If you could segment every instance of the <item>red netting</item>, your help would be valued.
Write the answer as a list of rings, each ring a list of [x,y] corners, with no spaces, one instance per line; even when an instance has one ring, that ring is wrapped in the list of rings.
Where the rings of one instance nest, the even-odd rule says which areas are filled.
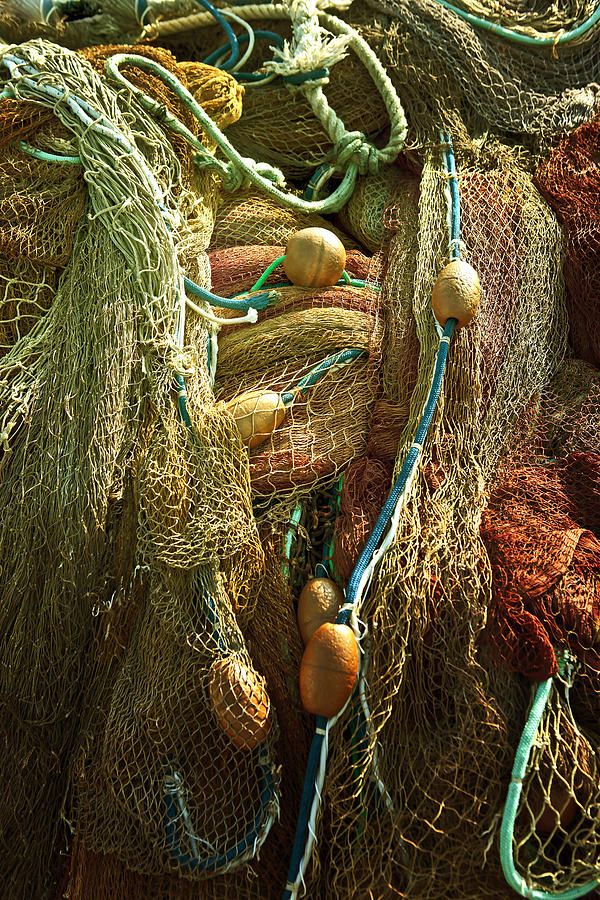
[[[566,281],[571,343],[577,356],[600,365],[600,116],[579,127],[558,144],[537,171],[536,182],[565,226],[567,249],[564,271]]]
[[[558,671],[554,648],[567,645],[596,669],[600,669],[599,621],[600,617],[600,542],[589,529],[598,526],[600,503],[600,456],[575,452],[561,462],[527,466],[516,465],[507,470],[491,496],[489,505],[483,516],[482,531],[492,566],[493,598],[487,636],[498,658],[510,669],[535,680],[544,680]]]

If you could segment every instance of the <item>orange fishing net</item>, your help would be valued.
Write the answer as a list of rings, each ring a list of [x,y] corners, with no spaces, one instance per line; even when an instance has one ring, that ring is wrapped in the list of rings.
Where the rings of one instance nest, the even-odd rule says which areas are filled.
[[[600,365],[600,209],[600,157],[598,151],[600,140],[600,116],[581,126],[562,139],[539,168],[536,174],[536,182],[564,225],[567,241],[567,255],[564,268],[567,293],[571,344],[577,356]]]

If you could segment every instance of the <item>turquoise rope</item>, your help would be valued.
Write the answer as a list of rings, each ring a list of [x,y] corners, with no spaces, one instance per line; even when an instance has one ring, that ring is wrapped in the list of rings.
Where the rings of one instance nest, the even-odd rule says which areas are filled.
[[[470,13],[445,0],[435,0],[439,5],[460,17],[474,27],[488,31],[507,40],[527,46],[542,47],[552,47],[575,41],[586,34],[600,21],[600,3],[590,17],[574,29],[566,32],[557,34],[556,38],[550,37],[543,38],[527,35]]]
[[[285,578],[289,580],[290,574],[290,565],[292,548],[293,542],[297,534],[298,527],[302,513],[302,504],[298,501],[295,505],[290,516],[288,527],[284,542],[284,554],[282,562],[282,571]]]
[[[310,388],[317,384],[333,367],[345,365],[350,362],[367,354],[367,351],[360,349],[347,349],[331,355],[323,360],[301,379],[294,390],[285,391],[281,393],[281,399],[285,406],[291,405],[297,395],[298,391],[304,394]]]
[[[556,893],[552,893],[530,887],[525,880],[516,870],[513,853],[514,828],[519,808],[520,799],[532,749],[552,689],[553,677],[540,683],[536,689],[532,706],[521,736],[516,753],[502,819],[500,835],[500,859],[505,878],[510,887],[521,896],[530,900],[575,900],[588,894],[600,885],[600,878],[588,882],[578,887]]]
[[[81,157],[75,156],[57,154],[45,151],[34,147],[24,141],[20,141],[19,146],[22,151],[39,160],[43,161],[69,165],[82,165]]]
[[[278,294],[273,290],[262,293],[258,293],[254,296],[243,299],[232,299],[223,297],[213,293],[197,284],[187,277],[184,277],[184,286],[187,291],[198,298],[207,302],[211,305],[228,309],[247,312],[251,308],[261,311],[276,302],[278,298]]]

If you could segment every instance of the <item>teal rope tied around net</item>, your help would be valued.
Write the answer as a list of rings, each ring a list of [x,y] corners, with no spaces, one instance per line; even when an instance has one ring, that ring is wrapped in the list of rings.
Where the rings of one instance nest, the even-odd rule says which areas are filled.
[[[592,14],[582,23],[569,31],[557,33],[556,37],[538,37],[520,32],[471,13],[446,0],[434,0],[441,6],[464,20],[474,27],[494,34],[509,41],[531,47],[554,47],[574,42],[583,37],[600,22],[600,3]]]
[[[503,812],[500,836],[500,856],[503,872],[509,886],[521,896],[530,900],[575,900],[588,894],[600,886],[600,876],[577,887],[558,892],[549,892],[532,888],[516,870],[513,853],[514,831],[520,800],[532,750],[553,686],[554,678],[550,677],[536,686],[533,702],[519,741],[511,774],[511,779],[508,789],[506,802]],[[562,678],[571,661],[569,651],[564,651],[559,657],[559,674]]]

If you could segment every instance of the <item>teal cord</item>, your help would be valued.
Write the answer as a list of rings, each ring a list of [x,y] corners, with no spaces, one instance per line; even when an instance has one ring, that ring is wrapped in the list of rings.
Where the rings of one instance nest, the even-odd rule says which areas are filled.
[[[81,157],[77,156],[63,155],[45,151],[34,147],[24,141],[20,141],[19,146],[22,151],[39,160],[67,165],[82,165]]]
[[[368,355],[366,350],[355,348],[357,349],[347,349],[331,355],[323,360],[307,373],[298,383],[294,389],[282,392],[281,397],[283,404],[287,406],[291,405],[299,393],[305,394],[308,390],[320,381],[331,369],[346,365],[356,359]]]
[[[268,267],[250,289],[250,293],[260,289],[274,270],[285,260],[285,254],[276,258]]]
[[[302,504],[298,501],[295,505],[290,516],[288,529],[286,533],[284,544],[284,553],[282,561],[282,573],[288,581],[292,570],[290,565],[293,542],[296,536],[302,513]]]
[[[579,887],[555,893],[538,890],[528,886],[525,880],[516,870],[513,853],[514,828],[519,808],[520,799],[532,749],[552,689],[553,677],[538,684],[530,712],[522,733],[516,753],[502,819],[500,838],[500,855],[503,872],[508,885],[521,896],[530,900],[575,900],[588,894],[600,885],[600,878],[590,881]],[[564,664],[565,654],[561,660]]]
[[[590,17],[574,29],[559,34],[555,37],[536,37],[527,35],[475,15],[464,10],[445,0],[435,0],[439,5],[452,12],[473,26],[490,32],[510,41],[528,46],[541,47],[552,47],[575,41],[582,37],[600,21],[600,3]]]

